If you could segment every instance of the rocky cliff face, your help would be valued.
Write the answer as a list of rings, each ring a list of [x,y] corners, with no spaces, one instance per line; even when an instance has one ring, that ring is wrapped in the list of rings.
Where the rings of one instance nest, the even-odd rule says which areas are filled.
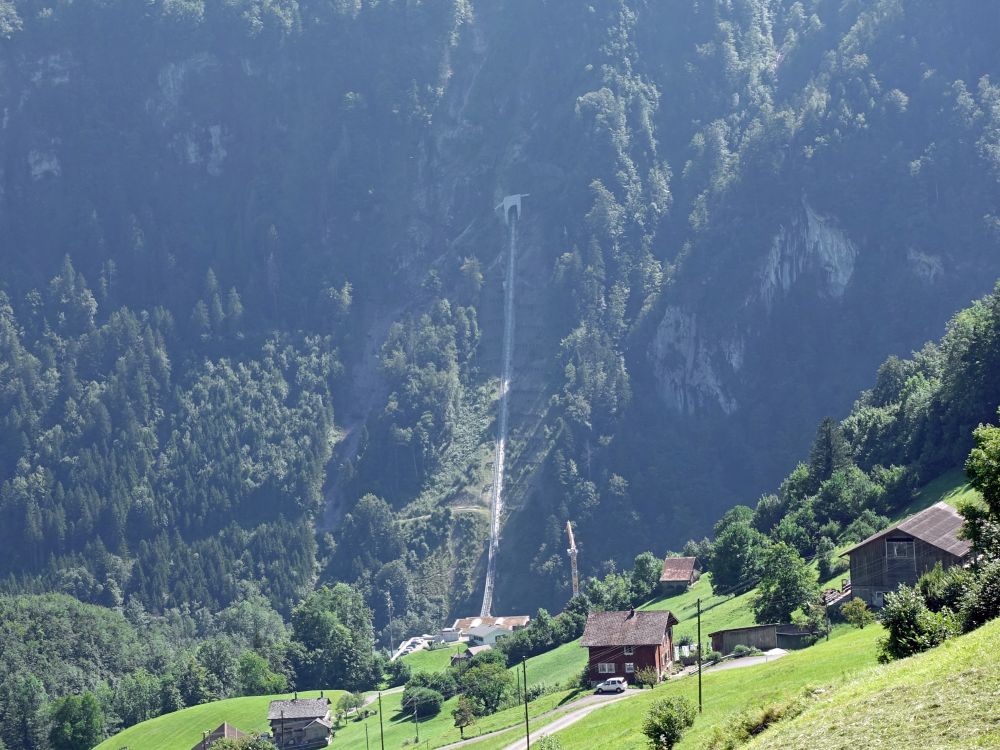
[[[668,304],[648,350],[661,398],[671,408],[688,416],[716,409],[730,416],[740,407],[737,394],[748,347],[752,356],[761,354],[751,350],[767,338],[774,310],[785,303],[793,289],[797,289],[817,306],[836,306],[844,296],[853,277],[859,249],[833,218],[817,212],[804,195],[801,204],[776,230],[765,254],[757,264],[757,273],[747,279],[741,304],[739,297],[720,301],[708,316],[702,311]]]

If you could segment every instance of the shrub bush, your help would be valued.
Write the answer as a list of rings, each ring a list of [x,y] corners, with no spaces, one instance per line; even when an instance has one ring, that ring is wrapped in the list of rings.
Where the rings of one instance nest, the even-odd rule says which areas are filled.
[[[750,740],[778,721],[792,719],[804,711],[807,703],[804,697],[797,697],[789,700],[765,704],[749,708],[730,717],[722,727],[716,727],[704,750],[734,750]]]
[[[759,649],[741,644],[737,644],[734,648],[733,652],[733,656],[737,658],[754,655],[758,655],[762,653]]]
[[[678,742],[686,729],[693,724],[697,713],[695,705],[690,701],[682,697],[672,697],[657,701],[652,705],[643,724],[642,732],[649,740],[652,747],[658,750],[671,750]]]
[[[636,683],[641,687],[654,687],[658,681],[658,676],[656,670],[652,667],[643,667],[636,672]]]
[[[938,613],[931,612],[917,590],[902,584],[896,592],[887,594],[885,598],[886,604],[879,616],[888,633],[879,642],[879,661],[883,663],[915,654],[933,647],[960,632],[959,618],[947,608]]]
[[[917,583],[917,588],[930,611],[939,612],[946,607],[954,611],[959,611],[973,583],[974,579],[971,572],[957,566],[944,570],[939,562],[932,570],[924,574]]]
[[[843,605],[840,609],[840,613],[844,620],[858,629],[862,629],[876,620],[874,614],[870,611],[866,602],[859,598],[853,598],[852,600]]]
[[[968,632],[980,626],[990,620],[1000,616],[1000,560],[994,560],[983,568],[975,579],[962,608],[962,620],[963,630]]]
[[[406,684],[407,688],[416,688],[418,687],[429,688],[442,694],[445,699],[451,698],[458,693],[458,686],[454,671],[450,669],[438,672],[419,672],[413,675]]]
[[[402,710],[409,715],[416,712],[417,716],[433,716],[439,713],[445,699],[441,693],[433,689],[422,687],[413,687],[407,686],[404,691],[401,703]]]

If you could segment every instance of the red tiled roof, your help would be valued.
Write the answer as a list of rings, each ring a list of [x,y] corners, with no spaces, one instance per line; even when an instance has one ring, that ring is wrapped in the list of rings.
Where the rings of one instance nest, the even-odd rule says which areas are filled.
[[[642,645],[656,645],[663,642],[668,628],[679,621],[670,611],[648,611],[638,612],[632,611],[596,612],[589,614],[581,641],[581,646],[588,647]]]
[[[695,557],[669,557],[664,560],[660,582],[691,582],[697,561]]]

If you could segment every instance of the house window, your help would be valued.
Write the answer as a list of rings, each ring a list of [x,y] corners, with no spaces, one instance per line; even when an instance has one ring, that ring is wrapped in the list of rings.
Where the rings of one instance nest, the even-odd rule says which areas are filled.
[[[634,653],[634,646],[629,645],[625,645],[627,646],[624,646],[624,655],[633,655]]]
[[[630,674],[635,672],[635,667],[634,663],[630,662],[626,662],[624,666],[625,666],[625,672]]]
[[[614,663],[598,663],[598,674],[614,674],[616,671],[616,667]]]
[[[891,540],[886,543],[887,546],[886,551],[887,556],[890,560],[904,558],[909,559],[914,557],[914,544],[912,540]]]

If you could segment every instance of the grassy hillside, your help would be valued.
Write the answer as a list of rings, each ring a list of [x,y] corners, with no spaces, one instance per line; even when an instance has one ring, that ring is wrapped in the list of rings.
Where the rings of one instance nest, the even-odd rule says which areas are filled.
[[[715,727],[724,723],[730,715],[752,705],[795,695],[805,688],[830,684],[875,663],[875,641],[882,631],[879,626],[871,626],[861,631],[839,626],[834,631],[829,642],[821,642],[810,648],[795,652],[773,663],[738,669],[705,673],[703,680],[704,712],[678,746],[678,750],[700,748]],[[586,750],[600,746],[614,747],[620,750],[646,750],[647,742],[638,730],[651,703],[660,698],[679,694],[697,703],[698,686],[697,677],[686,677],[662,685],[635,698],[597,711],[558,734],[564,750]]]
[[[404,715],[401,711],[401,692],[382,696],[382,726],[386,748],[398,748],[414,740],[419,730],[420,748],[435,748],[461,740],[459,731],[453,724],[452,710],[457,706],[457,698],[452,698],[444,703],[440,712],[436,716],[419,719],[419,727],[415,725],[411,715]],[[349,722],[338,731],[330,747],[335,749],[354,750],[365,746],[365,725],[373,748],[378,746],[380,728],[378,716],[373,716],[364,721]],[[522,706],[516,706],[480,719],[477,724],[466,729],[465,736],[471,737],[521,725],[524,715]],[[573,691],[562,691],[541,697],[530,704],[530,716],[534,717],[550,711],[576,696]]]
[[[957,750],[986,747],[1000,747],[1000,724],[997,711],[1000,704],[1000,658],[996,646],[1000,639],[1000,621],[995,621],[970,634],[950,641],[931,651],[887,665],[866,670],[821,699],[800,716],[784,725],[779,724],[756,739],[747,749],[809,750],[819,747],[834,750],[863,747],[872,750],[890,750],[907,747],[953,748]]]
[[[243,697],[224,700],[192,707],[158,717],[128,728],[97,746],[96,750],[117,750],[126,747],[130,750],[190,750],[202,739],[204,730],[214,730],[225,721],[246,732],[269,730],[267,712],[270,701],[285,698],[291,698],[293,694]],[[324,694],[335,702],[345,691],[327,690]],[[299,698],[318,698],[321,691],[299,692]]]
[[[981,495],[969,484],[963,468],[956,468],[937,477],[925,485],[916,495],[913,501],[898,514],[898,518],[904,518],[928,507],[938,502],[943,501],[956,508],[962,503],[981,500]]]
[[[754,624],[754,616],[750,606],[753,592],[746,593],[739,596],[726,595],[720,596],[712,594],[711,581],[711,574],[705,574],[685,592],[676,596],[658,598],[640,607],[641,610],[670,610],[680,622],[674,629],[675,640],[687,634],[697,639],[697,600],[701,598],[702,618],[702,639],[706,640],[709,633],[722,629]]]
[[[422,649],[401,657],[402,661],[406,663],[414,673],[421,672],[437,672],[447,668],[450,664],[451,657],[457,653],[465,652],[467,645],[463,643],[456,643],[447,648],[440,648],[431,650]]]

